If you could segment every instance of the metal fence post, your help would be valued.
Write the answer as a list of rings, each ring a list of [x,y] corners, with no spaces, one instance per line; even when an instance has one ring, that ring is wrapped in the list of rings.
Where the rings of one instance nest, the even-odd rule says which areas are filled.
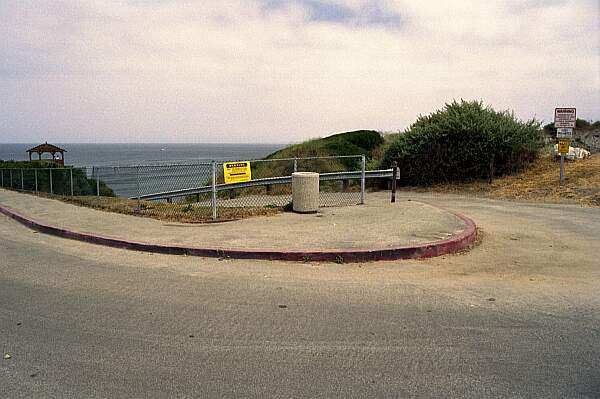
[[[38,190],[38,175],[37,170],[39,169],[35,168],[34,167],[35,184],[35,191],[37,194]]]
[[[52,172],[52,168],[49,168],[49,181],[50,193],[53,194],[53,185]]]
[[[366,176],[366,158],[364,154],[361,157],[361,188],[360,199],[360,203],[362,206],[365,202],[365,196]]]
[[[139,174],[140,170],[140,166],[136,166],[136,181],[137,201],[137,207],[136,211],[138,212],[141,211],[141,203],[140,194],[141,196],[140,189],[140,176]]]
[[[24,171],[25,170],[21,169],[21,190],[24,191]]]
[[[75,196],[74,195],[73,177],[73,168],[70,168],[70,187],[71,197]]]
[[[297,169],[298,164],[297,166],[297,158],[294,158],[294,169],[293,167],[294,172],[295,172],[299,171]]]
[[[99,175],[99,168],[96,168],[96,196],[99,197],[100,195]]]
[[[212,217],[213,221],[217,221],[217,200],[216,179],[216,164],[214,160],[211,162],[212,172],[212,195],[211,199]]]
[[[4,169],[0,169],[0,181],[1,187],[4,187]]]
[[[12,169],[9,170],[10,176],[10,186],[8,187],[13,188],[13,180]]]

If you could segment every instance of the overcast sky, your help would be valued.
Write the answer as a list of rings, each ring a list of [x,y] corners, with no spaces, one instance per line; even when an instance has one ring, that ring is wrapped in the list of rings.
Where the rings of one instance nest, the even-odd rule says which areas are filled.
[[[465,1],[403,0],[120,0],[0,0],[0,142],[219,142],[286,143],[355,129],[404,130],[421,114],[428,114],[454,99],[480,99],[498,109],[513,109],[519,118],[552,121],[554,106],[577,106],[579,118],[600,120],[600,16],[598,0]]]

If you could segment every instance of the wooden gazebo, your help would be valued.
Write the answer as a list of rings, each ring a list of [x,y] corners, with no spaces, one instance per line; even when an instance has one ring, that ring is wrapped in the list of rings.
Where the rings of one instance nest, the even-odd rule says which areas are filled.
[[[32,161],[32,153],[38,153],[38,159],[42,161],[42,153],[50,153],[52,156],[52,160],[60,165],[64,165],[64,152],[68,152],[61,148],[51,144],[45,143],[34,147],[28,150],[27,151],[29,155],[29,160]],[[59,159],[56,154],[61,154]]]

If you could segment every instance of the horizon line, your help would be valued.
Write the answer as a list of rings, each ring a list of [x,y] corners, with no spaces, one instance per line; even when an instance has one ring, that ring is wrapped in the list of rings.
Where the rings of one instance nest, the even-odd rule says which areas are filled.
[[[76,142],[58,141],[54,141],[54,143],[61,144],[128,144],[162,144],[160,145],[169,144],[171,145],[186,144],[213,145],[280,145],[295,144],[300,142],[272,142],[258,143],[236,142]],[[40,142],[29,141],[27,142],[0,142],[0,145],[5,144],[35,144]]]

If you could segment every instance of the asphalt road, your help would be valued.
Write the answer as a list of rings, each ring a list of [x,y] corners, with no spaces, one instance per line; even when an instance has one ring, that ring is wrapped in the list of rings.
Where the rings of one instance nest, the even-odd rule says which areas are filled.
[[[411,195],[470,215],[482,227],[483,241],[469,253],[419,261],[339,265],[222,260],[146,254],[95,246],[37,234],[0,215],[0,350],[12,358],[0,360],[0,398],[175,397],[286,397],[326,398],[337,397],[534,398],[600,398],[600,210],[563,206],[539,206],[445,196]]]

